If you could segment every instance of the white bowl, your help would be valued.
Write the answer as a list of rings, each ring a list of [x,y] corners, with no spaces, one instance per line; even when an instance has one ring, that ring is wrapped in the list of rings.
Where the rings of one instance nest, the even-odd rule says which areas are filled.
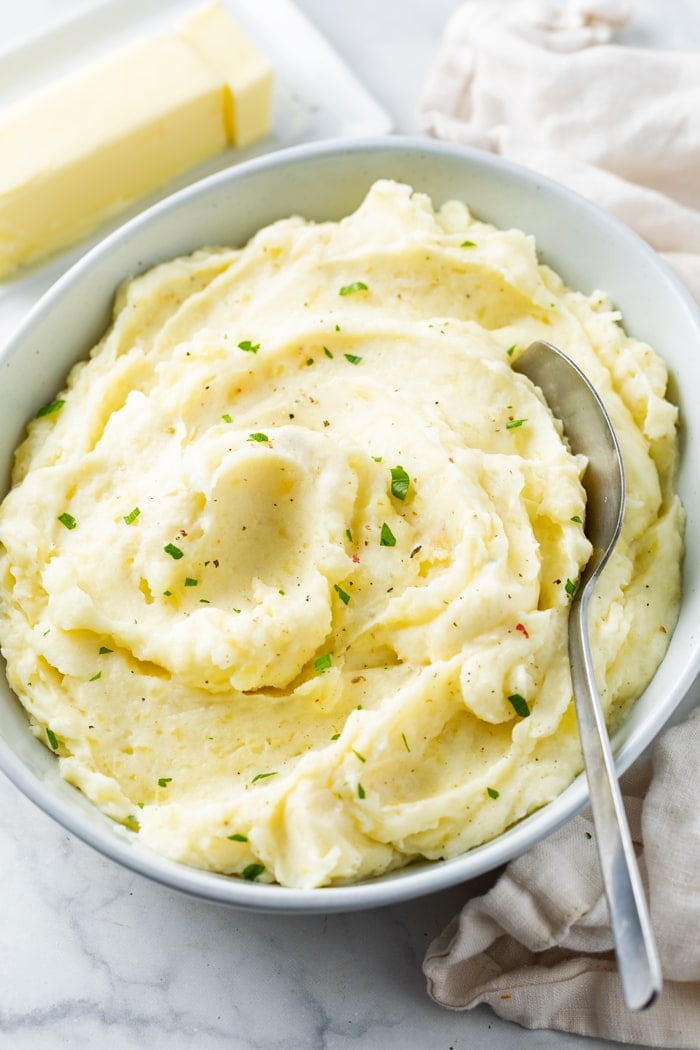
[[[89,351],[108,325],[114,291],[125,276],[207,244],[242,244],[260,227],[296,212],[315,220],[337,219],[356,209],[372,182],[381,177],[399,179],[430,195],[436,205],[450,198],[464,199],[479,217],[501,227],[515,226],[535,235],[542,260],[559,272],[570,286],[586,292],[604,288],[621,310],[628,332],[651,343],[671,368],[671,395],[681,406],[682,464],[678,486],[689,517],[681,614],[665,660],[614,741],[619,772],[628,767],[658,733],[692,685],[700,669],[700,532],[694,524],[700,514],[700,417],[695,409],[700,380],[700,314],[693,300],[655,253],[628,229],[580,197],[545,178],[487,154],[425,140],[392,138],[371,141],[331,142],[288,150],[224,171],[170,197],[122,227],[85,256],[42,299],[1,354],[0,468],[7,484],[12,456],[27,420],[56,394],[70,366]],[[326,912],[375,907],[426,894],[464,881],[500,866],[552,832],[586,804],[586,779],[581,775],[559,798],[489,843],[450,861],[420,864],[358,884],[309,890],[258,884],[182,866],[150,852],[119,825],[113,823],[58,775],[56,759],[28,730],[26,714],[4,681],[0,685],[0,766],[21,791],[66,828],[110,858],[161,883],[196,896],[249,909],[286,912]]]

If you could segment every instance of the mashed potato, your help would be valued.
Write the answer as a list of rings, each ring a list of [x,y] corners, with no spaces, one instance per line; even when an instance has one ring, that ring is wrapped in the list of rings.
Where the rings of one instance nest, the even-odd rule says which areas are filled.
[[[0,510],[1,636],[10,682],[26,707],[35,733],[57,753],[62,775],[154,850],[189,865],[305,888],[370,876],[424,857],[447,858],[485,841],[559,794],[581,767],[567,656],[567,612],[580,570],[588,558],[582,469],[536,388],[510,365],[531,340],[547,337],[573,357],[598,387],[618,432],[630,487],[623,534],[593,602],[592,648],[611,725],[651,678],[667,644],[678,605],[682,512],[673,490],[676,410],[665,400],[666,370],[649,347],[627,336],[605,294],[579,295],[538,262],[532,238],[480,223],[457,201],[434,211],[428,198],[387,180],[376,184],[356,213],[338,223],[311,224],[294,217],[261,230],[244,249],[203,251],[158,266],[121,289],[112,327],[87,361],[74,367],[65,391],[34,420],[16,458],[14,485]]]

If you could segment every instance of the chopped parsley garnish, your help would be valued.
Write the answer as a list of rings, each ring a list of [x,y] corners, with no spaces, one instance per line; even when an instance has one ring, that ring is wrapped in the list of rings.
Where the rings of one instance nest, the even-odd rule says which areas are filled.
[[[333,359],[334,355],[328,347],[324,346],[323,349],[324,355],[330,359]]]
[[[577,585],[572,581],[568,577],[565,583],[565,590],[567,594],[572,598],[575,594],[577,589]]]
[[[135,506],[129,513],[123,517],[124,522],[128,525],[130,525],[134,523],[140,515],[140,510],[138,506]]]
[[[345,529],[345,534],[347,538],[351,543],[353,540],[352,532],[350,528]]]
[[[243,878],[249,881],[256,881],[265,870],[264,865],[257,863],[251,863],[244,868],[241,873]]]
[[[516,344],[512,344],[506,351],[507,356],[512,356],[515,351],[516,348]]]
[[[527,421],[525,418],[521,418],[517,419],[509,420],[506,424],[506,429],[508,430],[520,427]]]
[[[103,672],[99,671],[97,673],[92,676],[89,680],[91,682],[95,681],[101,678],[102,673]]]
[[[316,674],[321,674],[332,666],[332,658],[330,653],[325,653],[314,660],[314,669]]]
[[[380,546],[393,547],[396,545],[396,539],[389,526],[385,521],[381,526],[380,541]]]
[[[530,715],[530,709],[527,700],[519,694],[516,693],[508,696],[508,700],[511,704],[518,715],[523,718]]]
[[[335,741],[339,739],[340,737],[340,733],[336,733],[331,736],[331,741]]]
[[[184,552],[179,548],[172,543],[168,543],[164,548],[165,553],[169,554],[174,560],[178,560],[184,557]]]
[[[36,414],[36,418],[40,418],[59,412],[65,404],[65,400],[57,400],[40,408]]]
[[[362,357],[354,354],[349,353],[345,353],[344,356],[348,362],[354,365],[358,364],[362,361]]]
[[[259,773],[254,776],[251,782],[253,784],[261,780],[269,778],[277,775],[277,771],[273,771],[271,772]]]
[[[244,842],[248,842],[248,838],[247,835],[240,833],[235,833],[226,837],[231,841]]]
[[[57,750],[59,746],[57,737],[53,730],[47,726],[46,731],[47,738],[52,749]]]
[[[160,777],[157,782],[159,787],[164,788],[168,786],[172,781],[172,777]]]
[[[260,344],[254,344],[249,340],[244,340],[238,343],[238,348],[246,352],[257,353],[260,347]]]
[[[354,749],[353,748],[353,753],[362,763],[366,763],[366,758],[358,751]]]
[[[268,436],[261,432],[257,432],[250,434],[247,440],[253,442],[257,442],[261,443],[268,442],[269,440]]]
[[[587,831],[584,832],[586,839],[592,839],[592,835],[591,832]]]
[[[163,595],[168,597],[172,596],[172,591],[168,589],[163,592]]]
[[[347,296],[362,291],[367,291],[368,287],[363,281],[356,281],[346,285],[342,286],[339,291],[339,296]]]
[[[583,522],[582,518],[578,515],[573,515],[570,520],[575,523],[579,524],[583,524]]]
[[[314,364],[314,358],[312,357],[308,357],[305,362],[307,366],[310,366]]]
[[[110,648],[105,646],[100,646],[98,652],[99,655],[103,655],[108,654],[113,652],[114,651]]]
[[[190,577],[186,577],[184,583],[184,587],[194,587],[198,585],[198,580]]]
[[[357,787],[357,794],[360,799],[365,799],[366,795],[365,789],[363,788],[362,784],[358,782]]]
[[[58,516],[57,520],[61,522],[68,530],[72,530],[76,528],[77,523],[75,518],[71,514],[64,512]]]
[[[224,413],[221,417],[222,420],[227,423],[232,423],[232,418],[230,414],[228,413]]]
[[[402,732],[401,737],[405,748],[408,753],[411,750],[404,732]]]
[[[409,476],[402,466],[398,465],[395,467],[391,468],[391,492],[394,497],[403,501],[405,500],[409,490],[410,482]]]
[[[466,240],[461,243],[460,247],[464,248],[469,247],[476,247],[476,242],[474,242],[470,240]]]
[[[493,799],[497,799],[500,795],[499,791],[491,787],[487,787],[487,793],[489,797]]]
[[[343,604],[347,605],[350,601],[350,595],[341,588],[338,584],[334,584],[334,589],[338,595]]]

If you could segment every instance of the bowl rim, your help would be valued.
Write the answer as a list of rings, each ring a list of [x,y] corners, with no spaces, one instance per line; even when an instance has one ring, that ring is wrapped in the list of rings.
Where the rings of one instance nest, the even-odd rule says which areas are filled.
[[[247,910],[302,914],[359,910],[394,904],[452,887],[500,867],[558,829],[587,805],[586,774],[580,774],[557,798],[485,844],[449,860],[423,862],[358,882],[308,889],[256,883],[192,867],[168,859],[129,839],[129,832],[93,807],[103,820],[96,824],[86,819],[69,794],[83,797],[78,789],[64,783],[68,791],[54,794],[0,735],[0,768],[24,795],[66,829],[106,857],[154,881],[194,897]],[[485,171],[501,171],[531,188],[538,188],[561,201],[605,221],[619,240],[646,258],[686,314],[691,329],[695,329],[700,347],[700,310],[689,291],[664,260],[631,229],[580,194],[539,173],[494,154],[464,146],[413,136],[394,136],[351,139],[330,139],[275,151],[217,172],[168,196],[124,223],[84,254],[43,294],[0,351],[0,364],[30,340],[34,330],[71,289],[134,234],[143,232],[166,216],[224,187],[271,169],[348,154],[407,153],[449,157]],[[613,743],[617,773],[621,775],[656,736],[693,685],[700,670],[700,642],[677,676],[670,705],[645,721],[643,731],[615,735]],[[545,831],[532,838],[542,824]]]

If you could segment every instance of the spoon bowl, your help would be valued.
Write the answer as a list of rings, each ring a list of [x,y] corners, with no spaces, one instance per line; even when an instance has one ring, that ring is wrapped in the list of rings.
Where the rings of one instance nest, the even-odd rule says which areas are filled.
[[[623,462],[615,433],[603,403],[584,373],[554,345],[542,341],[531,344],[513,364],[513,369],[527,376],[539,387],[554,415],[561,421],[572,453],[586,456],[587,464],[582,481],[587,497],[585,530],[593,549],[572,599],[569,614],[569,651],[573,691],[602,877],[625,1001],[631,1010],[641,1010],[652,1004],[661,990],[661,969],[635,854],[620,792],[604,716],[593,672],[588,632],[588,603],[599,577],[619,537],[624,515],[625,485]]]

